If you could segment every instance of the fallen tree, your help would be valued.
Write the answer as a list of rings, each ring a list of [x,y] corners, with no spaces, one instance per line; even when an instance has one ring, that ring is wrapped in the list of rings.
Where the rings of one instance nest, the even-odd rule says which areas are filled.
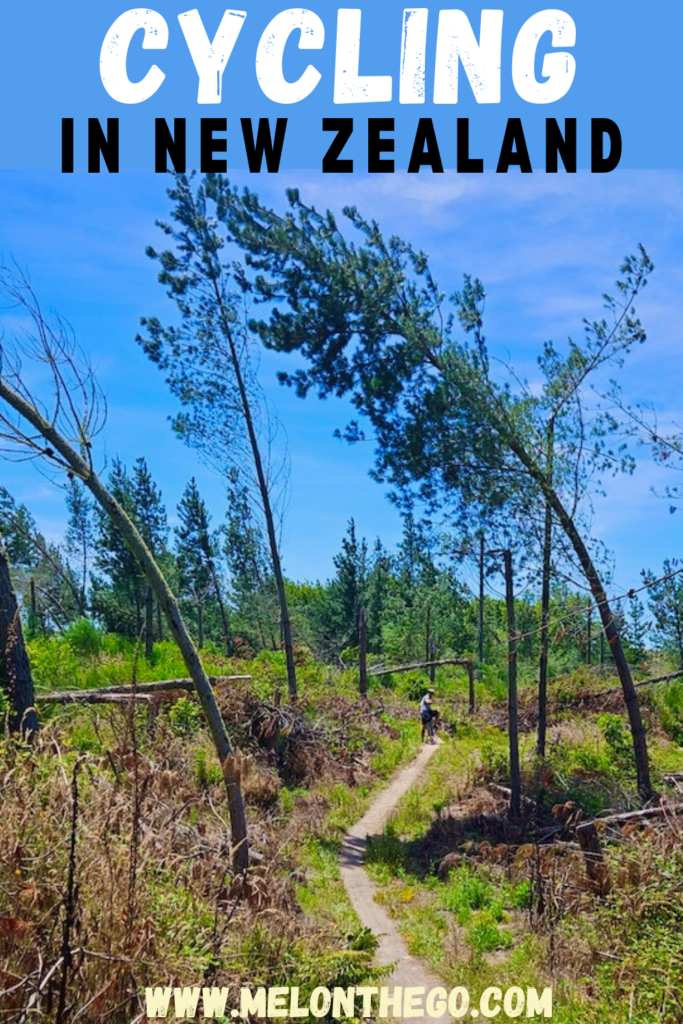
[[[397,666],[390,668],[372,668],[368,670],[368,675],[375,677],[380,677],[390,674],[416,670],[421,670],[426,668],[450,665],[455,665],[467,667],[468,669],[473,668],[473,661],[470,659],[455,659],[444,659]]]
[[[124,695],[149,695],[177,690],[184,690],[190,692],[195,692],[195,684],[191,678],[179,678],[177,679],[135,684],[121,684],[108,687],[62,691],[38,692],[35,696],[36,701],[58,703],[68,703],[73,701],[94,702],[97,697]],[[253,677],[249,675],[237,675],[233,676],[208,676],[209,682],[213,686],[228,682],[249,681]]]

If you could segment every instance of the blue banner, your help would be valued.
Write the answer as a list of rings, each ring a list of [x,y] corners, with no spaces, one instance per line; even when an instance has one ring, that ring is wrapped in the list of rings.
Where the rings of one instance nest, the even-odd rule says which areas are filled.
[[[128,8],[123,0],[45,2],[4,5],[0,38],[0,78],[4,97],[0,117],[0,168],[111,171],[172,168],[317,169],[339,174],[407,169],[425,175],[452,168],[463,173],[589,169],[683,167],[683,144],[672,120],[681,96],[679,47],[683,32],[683,5],[671,2],[648,4],[610,0],[563,0],[562,9],[512,0],[495,9],[466,4],[462,8],[412,7],[388,0],[343,9],[322,0],[310,8],[291,8],[272,0],[230,8],[211,0],[194,9],[184,0],[156,0],[154,8]]]

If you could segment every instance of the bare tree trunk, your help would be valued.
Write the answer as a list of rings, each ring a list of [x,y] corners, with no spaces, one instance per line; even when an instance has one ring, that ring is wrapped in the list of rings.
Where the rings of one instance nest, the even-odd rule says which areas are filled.
[[[478,670],[480,679],[484,658],[484,603],[485,591],[484,584],[485,576],[484,572],[485,566],[485,540],[484,531],[482,529],[479,536],[480,545],[479,558],[479,587],[478,610]]]
[[[367,628],[365,608],[361,606],[358,617],[359,645],[359,690],[361,697],[367,698]]]
[[[135,636],[136,638],[140,636],[142,626],[139,594],[137,587],[137,580],[135,583]]]
[[[10,708],[9,727],[12,732],[19,732],[24,736],[38,728],[38,721],[34,703],[34,693],[31,672],[15,593],[12,584],[6,548],[0,538],[0,685],[7,696]]]
[[[431,607],[429,604],[426,611],[425,636],[425,661],[432,661],[430,652],[431,646]]]
[[[636,691],[611,608],[600,577],[573,519],[567,511],[553,486],[520,441],[510,433],[506,432],[508,446],[538,485],[555,514],[578,559],[597,606],[606,638],[612,652],[622,688],[632,735],[638,790],[641,799],[645,802],[653,798],[654,793],[651,782],[646,735]]]
[[[547,716],[547,688],[549,636],[550,583],[552,546],[552,508],[546,497],[544,529],[542,568],[541,621],[539,671],[538,710],[537,751],[539,758],[544,758],[546,750]],[[548,424],[547,441],[546,473],[549,483],[552,484],[554,467],[554,421],[552,417]]]
[[[542,577],[541,608],[541,623],[539,669],[538,711],[537,751],[539,758],[545,758],[546,748],[547,718],[547,686],[549,642],[550,575],[551,571],[552,525],[552,511],[548,502],[546,502],[544,530]]]
[[[238,768],[230,741],[209,680],[183,618],[177,601],[157,563],[134,524],[84,459],[39,411],[0,378],[0,399],[5,401],[41,434],[81,480],[119,529],[125,544],[138,561],[158,601],[193,682],[210,729],[216,750],[222,766],[227,793],[233,845],[233,866],[236,871],[246,871],[249,864],[245,815]]]
[[[154,628],[154,601],[152,587],[148,584],[146,589],[145,598],[145,657],[149,662],[153,656]]]
[[[512,820],[519,820],[521,812],[521,783],[518,732],[517,671],[517,643],[512,568],[512,558],[510,549],[503,551],[505,571],[505,585],[508,633],[508,718],[511,796],[510,800],[509,815]]]
[[[82,541],[82,563],[81,590],[80,612],[81,616],[85,616],[87,611],[87,593],[88,547],[84,534]]]
[[[586,664],[590,666],[592,663],[592,608],[589,608],[587,615],[587,637],[586,660]]]
[[[281,626],[286,659],[289,697],[294,701],[297,697],[296,669],[294,659],[292,633],[285,588],[270,496],[248,396],[230,325],[225,312],[223,300],[216,280],[214,283],[215,296],[222,318],[224,331],[229,347],[251,448],[265,520],[281,616]]]

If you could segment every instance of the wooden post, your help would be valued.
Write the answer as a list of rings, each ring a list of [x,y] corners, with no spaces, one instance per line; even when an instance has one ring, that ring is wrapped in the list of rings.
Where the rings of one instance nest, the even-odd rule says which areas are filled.
[[[359,691],[361,696],[367,698],[367,626],[365,609],[362,605],[359,611],[358,627],[359,633]]]
[[[505,571],[505,586],[508,633],[508,721],[511,795],[510,799],[509,816],[512,820],[518,820],[521,812],[521,784],[518,735],[517,672],[517,645],[511,551],[507,549],[503,552]]]
[[[475,677],[474,666],[472,662],[468,662],[467,667],[469,687],[469,714],[475,714]]]

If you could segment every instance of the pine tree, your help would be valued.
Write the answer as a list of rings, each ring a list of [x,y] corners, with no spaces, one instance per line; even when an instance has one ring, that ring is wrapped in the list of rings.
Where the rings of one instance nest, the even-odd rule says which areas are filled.
[[[153,480],[144,457],[139,457],[133,466],[132,487],[132,494],[135,510],[135,521],[140,533],[156,561],[163,566],[166,561],[168,530],[167,514],[160,491]],[[145,657],[150,660],[153,653],[154,631],[154,601],[152,589],[148,582],[145,591]],[[158,613],[158,633],[161,640],[161,617]]]
[[[229,574],[232,594],[249,639],[258,643],[261,647],[274,649],[279,646],[277,637],[273,631],[273,622],[277,622],[277,600],[266,543],[257,517],[254,513],[249,490],[243,483],[237,469],[233,468],[228,474],[227,489],[227,509],[224,533],[224,553]]]
[[[87,608],[87,591],[93,539],[92,504],[82,484],[74,478],[70,478],[66,493],[66,499],[68,518],[65,538],[67,555],[76,562],[77,568],[73,573],[79,581],[80,603],[79,614],[84,615]]]
[[[648,592],[648,601],[654,620],[654,635],[665,650],[675,653],[679,666],[683,670],[683,578],[675,573],[680,571],[678,559],[667,559],[663,562],[662,571],[656,574],[648,571],[642,573],[644,582],[650,585]],[[668,577],[657,583],[652,582],[658,577]]]
[[[387,603],[391,579],[392,560],[378,536],[373,549],[372,562],[367,581],[367,596],[366,600],[368,639],[369,649],[378,654],[382,652],[382,624]]]
[[[212,594],[220,612],[223,640],[229,651],[230,646],[227,616],[222,594],[217,565],[219,546],[217,535],[210,530],[210,516],[205,503],[199,493],[194,477],[186,487],[177,509],[179,522],[175,530],[180,592],[188,597],[196,609],[199,645],[203,647],[205,626],[204,613],[207,598]]]
[[[46,540],[39,531],[32,515],[24,505],[18,504],[5,488],[0,488],[0,536],[4,538],[9,562],[12,568],[12,580],[19,605],[23,610],[28,636],[65,627],[82,613],[81,593],[78,581],[59,546]]]
[[[143,612],[146,584],[136,559],[124,542],[117,527],[110,516],[98,505],[95,510],[96,545],[94,562],[96,569],[103,573],[103,577],[93,578],[92,599],[93,609],[108,631],[120,633],[131,639],[137,639],[140,635],[143,623]],[[136,507],[132,481],[123,463],[117,457],[113,462],[107,483],[110,492],[129,518],[137,525]]]
[[[350,518],[346,536],[342,539],[341,550],[333,559],[336,570],[336,574],[330,584],[329,593],[333,618],[340,647],[358,647],[358,617],[361,605],[365,602],[368,573],[368,555],[366,539],[357,537],[354,518]]]

